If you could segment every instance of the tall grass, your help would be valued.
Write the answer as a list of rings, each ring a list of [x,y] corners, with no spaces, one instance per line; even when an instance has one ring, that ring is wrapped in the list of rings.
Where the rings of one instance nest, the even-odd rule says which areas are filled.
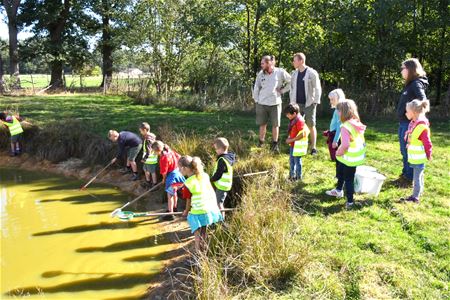
[[[35,126],[24,126],[24,130],[23,143],[25,151],[40,160],[47,160],[51,162],[56,163],[72,158],[77,158],[82,159],[85,163],[90,165],[97,164],[103,164],[110,160],[115,154],[114,146],[107,139],[90,132],[89,129],[80,121],[75,120],[71,121],[61,121],[49,124],[43,128],[39,128]],[[0,129],[0,147],[3,149],[8,149],[9,136],[6,128]]]

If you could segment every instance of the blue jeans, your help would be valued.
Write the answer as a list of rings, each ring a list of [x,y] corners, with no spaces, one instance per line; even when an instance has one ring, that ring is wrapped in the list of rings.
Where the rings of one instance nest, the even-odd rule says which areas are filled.
[[[300,156],[293,156],[293,147],[290,147],[290,155],[289,159],[290,165],[290,178],[302,179],[302,161]]]
[[[424,164],[420,164],[414,165],[412,164],[410,165],[413,170],[413,194],[412,196],[418,199],[423,192],[424,188],[424,172],[425,166]]]
[[[398,131],[398,135],[400,146],[400,151],[402,155],[403,164],[402,173],[403,176],[410,180],[413,180],[413,170],[410,166],[408,162],[408,158],[406,144],[407,144],[404,138],[405,134],[408,129],[409,122],[400,122],[399,125]]]

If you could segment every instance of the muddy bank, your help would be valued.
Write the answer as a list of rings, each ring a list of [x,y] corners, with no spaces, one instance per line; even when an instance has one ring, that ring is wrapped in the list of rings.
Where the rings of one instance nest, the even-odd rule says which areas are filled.
[[[167,238],[175,245],[175,249],[168,254],[168,262],[161,273],[149,279],[149,285],[147,299],[166,299],[175,298],[177,293],[180,289],[182,283],[186,281],[186,277],[189,272],[183,265],[187,257],[187,251],[191,246],[191,235],[187,223],[180,218],[170,222],[159,223],[161,231],[169,233]],[[0,156],[0,167],[10,167],[33,171],[42,171],[79,179],[83,181],[87,181],[101,169],[101,166],[87,168],[81,159],[71,159],[58,163],[52,163],[48,161],[41,161],[27,154],[17,157],[9,157],[4,154]],[[116,168],[112,168],[98,177],[97,182],[104,183],[117,187],[124,192],[137,196],[146,191],[141,185],[141,181],[134,182],[129,180],[130,175],[123,175]],[[157,212],[166,210],[162,201],[163,189],[151,194],[145,210]]]

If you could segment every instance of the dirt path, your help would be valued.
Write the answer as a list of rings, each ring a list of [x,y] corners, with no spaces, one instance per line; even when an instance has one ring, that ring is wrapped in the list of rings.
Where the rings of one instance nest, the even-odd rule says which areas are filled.
[[[186,282],[189,271],[185,266],[185,262],[188,256],[187,250],[191,248],[191,235],[187,223],[176,218],[174,221],[168,222],[158,223],[162,232],[170,232],[169,238],[174,246],[161,273],[149,279],[148,293],[144,299],[179,299],[180,296],[178,292]],[[39,161],[26,154],[19,157],[11,157],[4,155],[0,155],[0,166],[5,167],[22,169],[32,171],[43,171],[64,176],[87,181],[101,169],[101,165],[94,168],[86,168],[79,159],[72,159],[56,164],[46,161]],[[136,196],[146,191],[140,184],[140,181],[133,182],[129,180],[129,175],[122,175],[116,168],[113,168],[98,177],[96,181],[117,187],[122,191]],[[147,210],[158,212],[164,211],[161,201],[162,193],[161,192],[153,194],[155,201],[148,201]]]

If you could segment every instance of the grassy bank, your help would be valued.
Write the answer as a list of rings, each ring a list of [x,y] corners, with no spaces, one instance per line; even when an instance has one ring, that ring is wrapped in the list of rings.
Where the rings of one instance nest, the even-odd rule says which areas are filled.
[[[371,298],[448,299],[450,276],[449,257],[450,206],[449,167],[450,156],[449,123],[432,120],[432,138],[434,146],[434,158],[425,171],[426,188],[421,205],[397,203],[398,198],[411,194],[409,189],[399,189],[390,183],[401,173],[401,164],[397,141],[395,121],[386,119],[378,120],[362,119],[369,126],[366,135],[368,147],[367,164],[375,167],[388,177],[380,196],[357,195],[356,199],[361,205],[353,211],[344,210],[344,201],[325,197],[324,191],[334,186],[334,164],[329,161],[323,137],[319,137],[319,155],[315,157],[307,156],[304,160],[304,182],[287,183],[288,154],[273,156],[266,151],[250,150],[256,139],[253,115],[210,112],[196,112],[167,107],[133,105],[131,100],[118,97],[106,97],[95,95],[75,95],[10,98],[0,98],[0,108],[15,107],[34,124],[44,128],[56,124],[67,127],[66,134],[80,135],[79,131],[88,131],[79,140],[103,137],[110,128],[136,131],[139,122],[148,121],[160,135],[182,153],[200,155],[210,167],[213,157],[210,140],[218,134],[231,138],[232,147],[239,155],[238,171],[269,169],[271,175],[258,179],[246,187],[241,200],[241,208],[229,222],[227,229],[219,229],[212,241],[211,251],[202,263],[201,271],[193,274],[194,284],[186,287],[186,291],[203,299],[220,298],[303,299],[366,299]],[[318,122],[319,132],[327,128],[329,120],[321,118]],[[83,129],[72,128],[68,120],[77,120]]]

